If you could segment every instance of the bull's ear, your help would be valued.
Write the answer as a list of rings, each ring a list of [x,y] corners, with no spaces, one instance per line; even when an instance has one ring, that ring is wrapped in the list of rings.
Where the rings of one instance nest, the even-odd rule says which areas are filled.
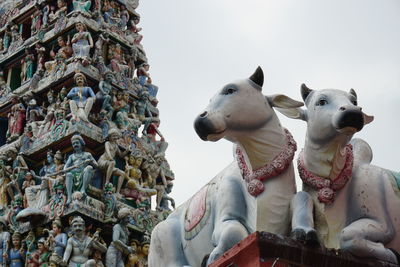
[[[313,90],[309,88],[303,83],[301,86],[301,95],[303,99],[303,100],[305,103],[306,99],[308,96]]]
[[[364,121],[364,125],[368,124],[374,120],[374,116],[366,115],[368,114],[363,113]]]
[[[303,103],[298,101],[294,100],[287,96],[279,94],[275,95],[269,96],[266,97],[270,105],[276,109],[278,111],[289,118],[306,120],[305,111],[300,108],[304,105]]]
[[[258,66],[254,73],[249,77],[250,80],[259,86],[262,87],[264,82],[264,75],[262,70],[260,66]]]
[[[276,95],[268,96],[266,97],[271,107],[284,108],[293,108],[302,107],[304,104],[301,102],[295,100],[285,95],[279,94],[274,94]]]
[[[355,97],[357,100],[357,95],[354,89],[352,87],[349,92],[349,93]]]
[[[303,109],[298,107],[299,108],[276,108],[277,111],[290,118],[295,119],[299,119],[305,121],[307,121],[307,117],[306,110]]]

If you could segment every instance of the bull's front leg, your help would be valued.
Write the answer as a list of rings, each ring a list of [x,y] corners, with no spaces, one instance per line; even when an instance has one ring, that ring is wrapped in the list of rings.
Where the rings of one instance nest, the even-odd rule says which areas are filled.
[[[384,247],[384,244],[390,241],[394,236],[394,231],[391,225],[385,223],[381,223],[375,220],[367,218],[363,218],[355,221],[342,230],[340,243],[341,249],[346,250],[355,255],[361,257],[365,257],[369,258],[373,257],[381,260],[397,264],[399,264],[399,253],[393,250]]]
[[[304,191],[300,191],[294,196],[291,203],[292,217],[292,226],[291,237],[297,240],[302,240],[311,245],[319,244],[317,234],[314,228],[313,209],[313,202],[311,197],[308,193]]]
[[[214,230],[212,242],[215,247],[208,258],[207,265],[213,262],[217,259],[224,253],[236,244],[248,236],[249,233],[243,224],[236,220],[226,220],[219,224],[218,228]]]

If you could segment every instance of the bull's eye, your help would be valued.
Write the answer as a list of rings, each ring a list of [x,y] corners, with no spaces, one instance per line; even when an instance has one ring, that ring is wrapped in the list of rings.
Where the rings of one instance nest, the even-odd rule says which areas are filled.
[[[226,88],[221,92],[223,95],[227,95],[232,94],[236,92],[236,89],[234,88]]]
[[[328,103],[326,99],[321,99],[317,102],[317,106],[323,106],[327,104]]]
[[[358,104],[356,100],[352,100],[351,103],[356,106],[358,105]]]

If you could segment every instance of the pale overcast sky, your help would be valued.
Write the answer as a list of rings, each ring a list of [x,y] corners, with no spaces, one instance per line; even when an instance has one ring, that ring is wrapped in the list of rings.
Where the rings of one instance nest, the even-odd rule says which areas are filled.
[[[400,151],[399,137],[400,69],[400,0],[249,0],[245,1],[233,0],[142,0],[138,11],[142,17],[141,23],[144,46],[151,66],[150,71],[154,83],[160,87],[158,96],[161,119],[160,129],[169,143],[167,158],[176,176],[175,185],[172,195],[180,205],[233,160],[231,143],[224,140],[215,143],[200,141],[193,128],[194,118],[205,108],[210,98],[225,84],[233,80],[250,76],[258,65],[263,68],[265,75],[264,95],[282,93],[301,101],[299,89],[302,82],[315,89],[332,88],[347,90],[354,88],[358,94],[359,104],[367,114],[376,116],[374,121],[355,136],[365,139],[371,145],[374,152],[374,164],[394,170],[400,170],[398,155]],[[292,132],[299,148],[303,148],[306,123],[280,117],[282,124]]]

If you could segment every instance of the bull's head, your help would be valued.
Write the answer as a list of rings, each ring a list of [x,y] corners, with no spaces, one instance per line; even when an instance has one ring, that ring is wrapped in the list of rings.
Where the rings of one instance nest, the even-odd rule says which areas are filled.
[[[339,135],[349,138],[355,133],[361,130],[365,124],[370,123],[374,117],[366,115],[358,105],[356,92],[351,88],[349,92],[333,89],[315,90],[309,89],[304,83],[301,87],[301,94],[306,106],[306,111],[300,108],[290,109],[277,109],[282,113],[290,118],[301,119],[307,121],[307,137],[314,142],[319,143],[323,143],[332,139]]]
[[[265,97],[262,93],[262,86],[264,82],[264,77],[262,69],[258,67],[255,72],[250,78],[230,83],[224,86],[211,100],[205,111],[200,114],[196,119],[194,123],[195,130],[202,140],[215,141],[225,138],[231,141],[235,141],[237,136],[256,130],[262,127],[276,115],[271,107],[279,107],[283,109],[299,107],[303,105],[302,103],[291,99],[283,95],[276,95]]]

